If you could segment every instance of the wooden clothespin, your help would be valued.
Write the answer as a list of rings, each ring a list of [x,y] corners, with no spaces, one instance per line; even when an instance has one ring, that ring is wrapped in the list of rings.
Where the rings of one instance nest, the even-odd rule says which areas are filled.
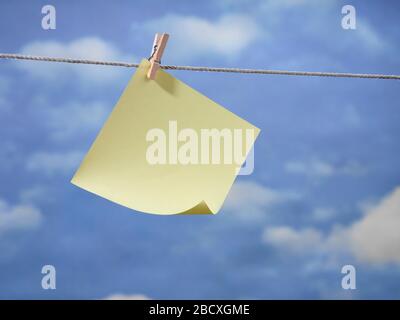
[[[147,74],[148,78],[154,80],[156,75],[157,70],[160,68],[161,59],[169,37],[169,35],[165,33],[161,34],[156,33],[153,45],[153,49],[150,57],[149,60],[151,64],[150,68]]]

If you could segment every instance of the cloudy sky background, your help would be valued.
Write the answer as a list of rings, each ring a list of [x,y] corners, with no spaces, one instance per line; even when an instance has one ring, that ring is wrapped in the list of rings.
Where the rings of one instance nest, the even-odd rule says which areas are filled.
[[[215,216],[155,216],[133,212],[73,186],[69,181],[134,71],[126,68],[13,61],[0,61],[0,298],[32,299],[65,298],[87,299],[114,298],[214,299],[337,298],[400,298],[400,151],[398,138],[400,133],[399,82],[379,80],[311,78],[208,73],[172,72],[175,76],[263,130],[255,146],[255,173],[238,178],[221,212]],[[284,0],[280,1],[152,1],[148,5],[128,1],[0,1],[0,52],[18,53],[138,62],[149,55],[155,31],[169,32],[171,36],[163,60],[165,64],[344,72],[368,72],[400,74],[398,15],[400,4],[395,1]],[[57,30],[46,31],[41,28],[41,7],[46,4],[55,5],[57,12]],[[357,272],[357,290],[346,291],[341,288],[341,267],[347,264],[355,265]],[[41,289],[41,267],[47,264],[55,265],[57,272],[57,290]],[[357,11],[357,30],[342,30],[341,9],[344,4],[353,4]]]

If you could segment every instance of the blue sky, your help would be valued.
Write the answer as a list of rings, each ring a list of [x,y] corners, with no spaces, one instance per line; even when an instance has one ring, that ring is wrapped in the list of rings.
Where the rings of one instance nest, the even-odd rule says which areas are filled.
[[[73,186],[69,181],[135,69],[0,60],[0,299],[99,299],[113,296],[176,299],[271,299],[400,298],[400,169],[398,85],[397,81],[197,73],[180,71],[172,72],[175,76],[263,130],[255,145],[255,172],[238,178],[221,212],[214,216],[154,216],[131,211]],[[221,1],[157,1],[138,3],[130,1],[0,1],[0,52],[49,55],[138,62],[149,55],[155,32],[169,32],[171,36],[163,59],[164,64],[344,72],[368,72],[400,74],[398,13],[400,4],[395,1],[335,1],[298,0],[270,1],[225,0]],[[341,288],[341,267],[347,264],[355,265],[357,272],[357,290],[346,291]],[[57,29],[48,31],[41,29],[41,7],[46,4],[53,4],[57,11]],[[41,267],[47,264],[55,265],[57,272],[57,290],[41,289]],[[357,30],[344,30],[341,26],[341,7],[351,3],[357,11]]]

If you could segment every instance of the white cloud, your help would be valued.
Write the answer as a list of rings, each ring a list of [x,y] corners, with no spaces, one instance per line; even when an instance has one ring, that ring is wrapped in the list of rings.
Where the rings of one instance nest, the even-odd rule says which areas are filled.
[[[312,9],[319,9],[327,7],[331,7],[335,2],[335,0],[326,0],[322,1],[318,0],[261,0],[257,1],[253,0],[219,0],[219,5],[225,9],[234,9],[238,10],[245,8],[254,8],[256,12],[260,12],[266,14],[275,14],[280,11],[294,8],[296,9],[300,7],[315,7]]]
[[[162,30],[172,35],[168,44],[168,54],[180,61],[189,61],[198,56],[209,56],[216,55],[226,57],[234,57],[238,55],[258,38],[262,33],[261,29],[251,17],[240,14],[225,14],[215,21],[193,16],[167,15],[158,19],[147,21],[144,25],[145,30],[152,33]],[[143,25],[133,25],[133,31],[139,31]]]
[[[303,26],[310,36],[314,36],[315,32],[319,32],[320,30],[319,26],[324,22],[324,17],[331,16],[337,14],[339,19],[343,17],[340,6],[339,8],[336,0],[326,0],[322,1],[318,0],[271,0],[269,1],[262,1],[259,6],[259,11],[269,15],[273,19],[279,22],[284,21],[284,16],[287,15],[287,11],[292,9],[297,10],[303,8],[308,9],[315,14],[315,19],[309,19],[303,23]],[[346,50],[352,45],[354,45],[354,40],[358,40],[360,45],[371,53],[383,52],[387,45],[387,44],[383,36],[379,34],[369,22],[365,19],[359,17],[361,16],[357,10],[356,13],[356,30],[351,34],[355,37],[348,41],[349,40],[338,39],[335,43],[336,47],[340,46],[342,50]],[[338,30],[335,25],[331,26],[327,25],[328,28],[333,26],[331,36]],[[339,21],[337,26],[340,27],[340,20]],[[325,38],[331,41],[331,37]]]
[[[41,223],[42,215],[39,209],[31,205],[19,204],[11,206],[4,201],[0,199],[0,235],[10,232],[20,230],[24,230],[31,229],[36,227]]]
[[[305,175],[311,177],[329,177],[335,175],[347,175],[354,176],[361,175],[366,173],[366,168],[357,162],[351,161],[343,164],[337,165],[324,161],[317,159],[312,159],[308,161],[290,161],[285,164],[285,170],[289,173]]]
[[[269,227],[265,228],[262,237],[264,243],[299,254],[310,253],[351,254],[355,256],[359,261],[373,264],[400,263],[400,186],[391,193],[380,201],[377,205],[370,207],[363,217],[349,226],[335,226],[330,233],[325,234],[316,229],[312,228],[297,230],[287,226]]]
[[[329,7],[333,4],[335,0],[325,0],[321,2],[320,0],[268,0],[266,1],[262,1],[260,5],[260,9],[261,8],[265,11],[274,11],[274,13],[281,10],[302,7],[306,6],[309,7],[316,7],[320,9],[322,8]]]
[[[50,175],[61,173],[59,174],[73,173],[74,169],[76,169],[83,157],[83,153],[76,151],[61,153],[63,152],[38,152],[33,154],[27,159],[26,166],[26,170],[33,172],[38,172],[43,174]]]
[[[262,238],[264,243],[272,245],[278,247],[282,247],[291,251],[295,252],[299,252],[310,251],[310,248],[315,248],[320,245],[323,235],[318,231],[314,229],[310,228],[297,231],[289,227],[285,226],[281,226],[277,227],[272,227],[265,229]]]
[[[55,140],[63,140],[76,137],[76,135],[80,135],[82,137],[84,134],[91,133],[101,128],[101,125],[105,120],[108,114],[107,106],[100,102],[82,103],[72,102],[65,105],[57,107],[55,106],[44,107],[42,111],[46,116],[46,123],[51,131],[50,134],[51,138]]]
[[[338,256],[346,252],[347,254],[347,230],[340,226],[335,226],[330,234],[326,235],[321,231],[313,227],[301,229],[295,229],[289,226],[271,226],[264,229],[262,236],[262,242],[267,245],[271,246],[290,254],[297,255],[316,255],[314,254],[323,255],[329,254],[330,258],[325,261],[328,265]]]
[[[397,187],[392,193],[382,199],[380,203],[367,211],[364,217],[350,227],[348,231],[354,254],[361,260],[374,263],[384,263],[395,262],[400,263],[400,187]]]
[[[334,171],[335,171],[332,165],[326,162],[318,160],[312,160],[308,162],[294,161],[288,162],[284,165],[287,172],[291,173],[308,175],[315,176],[320,176],[324,177],[333,175]]]
[[[277,204],[287,201],[296,199],[300,196],[292,192],[274,190],[254,182],[246,182],[236,181],[232,187],[224,204],[224,209],[234,214],[238,217],[247,220],[257,219],[265,216],[267,209]]]
[[[24,203],[35,203],[45,201],[49,201],[49,191],[47,187],[40,185],[36,185],[29,188],[23,189],[20,193],[19,197],[21,202]]]
[[[333,208],[322,207],[318,207],[313,210],[312,217],[317,221],[324,221],[329,220],[336,215],[336,210]]]
[[[357,18],[357,24],[356,35],[364,45],[368,49],[372,52],[380,52],[384,50],[387,46],[387,44],[383,37],[375,30],[369,22],[364,19]]]
[[[113,294],[111,295],[106,297],[102,300],[151,300],[148,296],[141,294],[123,295],[125,294]]]
[[[85,37],[66,43],[55,41],[36,41],[26,44],[22,49],[22,54],[35,55],[39,55],[55,57],[80,58],[94,60],[124,60],[129,59],[121,51],[112,44],[96,37]],[[80,80],[80,83],[89,85],[96,84],[106,84],[114,81],[122,75],[123,68],[116,67],[76,64],[75,65],[62,63],[23,61],[18,61],[18,66],[33,76],[53,82],[62,81],[61,75],[68,74],[71,81]],[[132,57],[127,61],[133,61]]]

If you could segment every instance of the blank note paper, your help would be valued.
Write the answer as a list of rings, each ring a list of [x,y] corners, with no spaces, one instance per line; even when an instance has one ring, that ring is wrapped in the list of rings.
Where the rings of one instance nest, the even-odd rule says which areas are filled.
[[[150,65],[147,60],[143,60],[123,93],[114,109],[89,150],[71,182],[77,186],[119,204],[138,211],[156,214],[216,214],[221,207],[230,189],[239,170],[259,133],[259,129],[247,122],[162,70],[157,70],[156,80],[149,80],[146,75]]]

